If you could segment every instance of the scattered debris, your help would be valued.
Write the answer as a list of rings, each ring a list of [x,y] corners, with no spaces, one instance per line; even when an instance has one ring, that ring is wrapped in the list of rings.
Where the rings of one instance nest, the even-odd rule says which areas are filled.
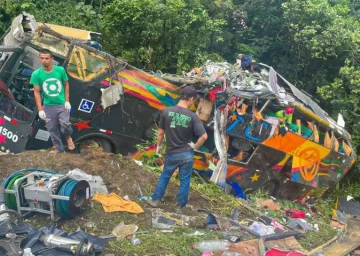
[[[312,228],[304,219],[294,218],[290,218],[288,221],[287,225],[293,229],[301,229],[307,231],[313,230],[312,229]]]
[[[258,201],[260,205],[266,209],[273,211],[280,210],[280,208],[281,208],[279,204],[276,203],[271,199],[266,200],[260,199]]]
[[[290,236],[292,237],[289,237],[282,239],[267,241],[265,243],[266,247],[269,248],[275,248],[285,250],[292,250],[304,252],[306,254],[307,254],[306,250],[303,248],[295,238],[296,237]]]
[[[249,227],[251,229],[257,233],[261,235],[267,235],[274,234],[275,232],[275,228],[272,226],[266,225],[261,222],[254,221]]]
[[[230,243],[229,249],[227,252],[239,253],[242,256],[259,256],[260,254],[259,247],[258,249],[259,241],[258,239],[254,239],[252,240],[244,241],[236,243]],[[222,252],[216,252],[215,251],[214,256],[220,256],[224,253]]]
[[[124,224],[124,222],[121,222],[121,223],[114,227],[112,231],[112,233],[117,239],[118,240],[122,240],[129,236],[133,234],[138,230],[138,226],[133,224],[127,225]]]
[[[306,217],[306,216],[305,212],[300,210],[294,209],[289,209],[285,211],[286,215],[289,217],[294,218],[298,218],[305,219]]]
[[[360,203],[356,201],[349,201],[345,199],[339,198],[338,201],[338,210],[352,216],[360,217]]]
[[[130,240],[130,241],[133,246],[135,246],[139,244],[141,244],[142,241],[138,238],[134,237]]]
[[[346,228],[346,224],[344,224],[336,220],[332,219],[330,222],[330,226],[337,229],[344,230]]]
[[[204,228],[207,222],[206,220],[206,216],[205,215],[195,216],[189,216],[175,213],[165,212],[159,209],[156,209],[152,211],[152,224],[153,228],[160,229],[170,229],[174,227],[175,226],[182,226],[196,228]]]
[[[289,256],[287,255],[296,256],[305,256],[307,255],[303,253],[298,251],[291,250],[282,250],[274,248],[269,249],[271,250],[266,251],[265,255],[263,256]]]
[[[94,196],[96,194],[100,193],[104,194],[108,194],[108,190],[104,183],[103,179],[98,175],[94,176],[88,174],[81,170],[77,168],[76,169],[69,171],[68,174],[69,178],[75,179],[78,180],[85,180],[89,183],[91,194],[90,192],[90,197]]]
[[[225,251],[229,250],[229,246],[230,246],[229,242],[226,240],[205,240],[191,245],[191,248],[199,250],[201,252],[206,252],[204,251],[212,252],[221,251]]]
[[[276,230],[280,230],[284,231],[287,229],[284,226],[274,219],[269,217],[265,215],[263,215],[259,217],[259,220],[263,222],[264,224],[268,225],[272,225]]]

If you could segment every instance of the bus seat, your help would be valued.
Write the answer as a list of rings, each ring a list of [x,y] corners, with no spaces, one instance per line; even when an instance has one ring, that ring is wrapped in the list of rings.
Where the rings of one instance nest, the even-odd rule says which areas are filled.
[[[313,130],[313,138],[314,142],[319,143],[319,133],[316,125],[312,126],[314,127]]]
[[[334,137],[334,133],[332,136],[334,141],[334,149],[335,151],[339,151],[339,143],[335,136]]]
[[[342,144],[346,155],[349,156],[350,156],[352,151],[350,146],[345,143],[345,141],[343,141]]]
[[[313,135],[313,131],[305,126],[304,124],[301,125],[302,137],[312,139],[311,136]]]
[[[298,128],[298,131],[295,133],[301,136],[302,127],[301,126],[301,120],[300,119],[296,119],[296,124]]]
[[[328,148],[331,148],[332,146],[331,140],[330,136],[328,132],[326,132],[324,142],[324,146]]]

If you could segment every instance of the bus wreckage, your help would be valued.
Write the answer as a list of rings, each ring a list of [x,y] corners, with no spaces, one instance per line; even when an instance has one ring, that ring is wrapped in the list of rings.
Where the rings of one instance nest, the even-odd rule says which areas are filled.
[[[37,55],[41,47],[53,51],[55,64],[63,66],[68,74],[70,86],[71,120],[74,129],[72,136],[79,152],[90,142],[98,143],[106,151],[117,153],[134,152],[134,145],[143,142],[151,137],[156,126],[159,112],[167,107],[176,105],[183,86],[192,85],[198,89],[199,100],[192,108],[203,122],[209,137],[202,147],[195,152],[194,170],[223,187],[230,185],[235,190],[254,190],[262,188],[272,195],[292,199],[317,189],[323,192],[340,181],[355,162],[356,155],[351,145],[351,138],[340,119],[337,123],[322,110],[311,96],[295,87],[271,67],[261,64],[258,72],[243,71],[238,65],[208,61],[201,67],[181,76],[144,72],[100,50],[99,45],[92,42],[99,34],[81,30],[39,23],[30,14],[24,13],[14,19],[13,23],[1,40],[0,56],[0,149],[4,152],[19,153],[26,149],[48,148],[52,145],[44,122],[38,118],[31,85],[29,81],[32,71],[42,66]],[[133,154],[134,160],[145,156],[153,156],[155,150],[151,147],[146,151]],[[281,116],[290,106],[292,119],[286,125],[282,121]]]

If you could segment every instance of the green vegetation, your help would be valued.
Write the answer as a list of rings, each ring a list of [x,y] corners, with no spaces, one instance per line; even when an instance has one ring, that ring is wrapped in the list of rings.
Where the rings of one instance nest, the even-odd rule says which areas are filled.
[[[40,21],[100,32],[103,34],[102,43],[104,50],[118,57],[127,59],[134,66],[148,70],[160,70],[164,72],[177,73],[202,64],[207,59],[234,62],[238,53],[252,54],[258,61],[271,65],[296,86],[321,99],[321,104],[335,120],[340,111],[345,118],[347,130],[352,134],[352,143],[355,149],[360,145],[360,106],[359,102],[360,80],[360,20],[360,2],[356,0],[218,0],[207,1],[203,0],[74,0],[57,1],[53,0],[28,0],[20,1],[0,0],[0,34],[5,31],[14,17],[23,11],[30,12]]]
[[[152,230],[150,234],[140,234],[136,236],[141,239],[142,243],[138,245],[134,246],[128,241],[119,242],[115,241],[110,242],[109,249],[122,255],[127,255],[131,256],[138,255],[147,255],[151,256],[164,255],[201,255],[201,253],[195,249],[191,249],[190,245],[205,239],[222,239],[223,236],[213,232],[205,231],[200,231],[205,235],[197,236],[193,234],[197,231],[195,229],[187,228],[175,228],[170,232],[164,232]],[[154,249],[154,245],[156,245],[156,249]]]

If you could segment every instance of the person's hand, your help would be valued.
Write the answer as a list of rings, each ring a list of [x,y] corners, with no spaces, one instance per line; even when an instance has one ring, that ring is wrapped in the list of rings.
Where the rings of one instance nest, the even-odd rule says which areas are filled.
[[[192,142],[188,143],[188,144],[193,150],[195,148],[195,144]]]
[[[42,120],[46,120],[46,115],[44,111],[42,110],[40,110],[38,114],[39,116]]]
[[[283,123],[285,121],[281,118],[278,118],[279,123]]]
[[[162,146],[157,146],[156,151],[156,155],[159,155],[157,156],[162,157]]]
[[[65,108],[68,112],[69,111],[71,110],[71,106],[70,102],[65,102]]]

